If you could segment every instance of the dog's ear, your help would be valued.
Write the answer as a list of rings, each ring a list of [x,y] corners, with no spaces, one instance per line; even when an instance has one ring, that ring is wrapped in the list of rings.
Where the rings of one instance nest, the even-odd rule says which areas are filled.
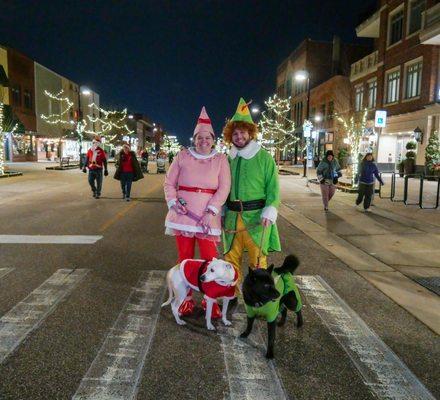
[[[274,264],[271,264],[267,269],[268,273],[271,274],[272,274],[274,268]]]
[[[252,268],[251,267],[250,265],[248,268],[248,274],[249,276],[253,276],[254,272]]]

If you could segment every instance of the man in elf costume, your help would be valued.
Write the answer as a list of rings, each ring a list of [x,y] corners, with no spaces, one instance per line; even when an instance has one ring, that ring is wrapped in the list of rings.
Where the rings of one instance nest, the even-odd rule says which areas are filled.
[[[223,241],[225,260],[233,264],[239,272],[239,282],[243,281],[241,268],[243,252],[248,250],[251,267],[267,268],[267,253],[274,251],[281,251],[280,242],[276,222],[280,200],[278,174],[275,162],[269,153],[257,143],[257,125],[253,122],[247,103],[241,98],[235,114],[225,127],[223,131],[225,141],[232,144],[229,156],[229,160],[231,171],[231,190],[226,205],[224,225]]]
[[[92,142],[92,148],[88,150],[83,170],[84,173],[86,173],[88,168],[89,172],[88,177],[88,181],[93,193],[93,198],[99,199],[101,195],[103,176],[103,169],[104,171],[104,175],[108,177],[107,161],[107,157],[105,151],[100,147],[101,143],[101,139],[99,137],[95,137]]]

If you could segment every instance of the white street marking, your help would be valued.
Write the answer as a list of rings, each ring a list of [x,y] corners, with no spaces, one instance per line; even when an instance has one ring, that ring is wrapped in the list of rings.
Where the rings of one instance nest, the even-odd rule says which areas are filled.
[[[220,326],[221,322],[219,321],[218,328],[224,355],[226,370],[230,393],[228,399],[233,400],[286,400],[289,398],[286,394],[272,362],[267,360],[264,355],[266,350],[259,326],[255,323],[252,332],[248,338],[244,339],[238,337],[245,330],[246,324],[246,314],[237,312],[233,316],[233,325],[229,327]]]
[[[0,244],[93,244],[103,238],[103,236],[83,235],[0,235]]]
[[[151,271],[143,275],[135,288],[133,288],[129,297],[97,355],[81,382],[79,387],[72,399],[77,400],[93,399],[98,400],[128,400],[136,397],[142,370],[153,338],[165,291],[165,277],[166,271]]]
[[[14,270],[14,268],[0,268],[0,278],[4,277],[6,275]]]
[[[336,293],[320,276],[297,276],[298,286],[307,298],[310,305],[318,315],[348,355],[362,376],[365,383],[379,399],[408,400],[435,400],[433,396],[401,360],[397,356]]]
[[[27,336],[43,322],[45,318],[53,312],[60,301],[72,291],[75,287],[85,276],[89,271],[85,269],[60,269],[24,299],[15,306],[0,319],[0,363],[2,363],[21,343]]]

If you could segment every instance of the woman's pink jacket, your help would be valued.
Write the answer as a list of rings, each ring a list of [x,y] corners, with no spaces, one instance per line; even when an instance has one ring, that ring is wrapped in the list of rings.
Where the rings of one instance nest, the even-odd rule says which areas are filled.
[[[196,220],[186,215],[178,214],[172,206],[176,203],[178,198],[184,199],[187,203],[186,208],[197,216],[202,217],[208,208],[214,211],[216,215],[213,219],[209,235],[214,236],[221,236],[221,210],[230,192],[231,179],[229,163],[225,154],[213,152],[208,156],[203,156],[197,153],[192,149],[186,149],[179,152],[172,163],[166,176],[164,186],[165,196],[169,209],[166,219],[165,224],[168,233],[175,230],[193,234],[203,234],[202,226],[198,225]],[[191,192],[189,191],[177,190],[179,186],[193,187],[207,189],[212,189],[217,190],[215,194]]]

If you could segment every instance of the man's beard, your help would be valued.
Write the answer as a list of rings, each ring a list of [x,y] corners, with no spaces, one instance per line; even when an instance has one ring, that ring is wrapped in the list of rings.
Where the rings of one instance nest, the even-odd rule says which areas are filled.
[[[240,146],[238,146],[238,145],[234,143],[235,147],[240,148],[238,149],[243,149],[245,147],[250,143],[252,139],[248,139],[245,143],[244,145]]]

